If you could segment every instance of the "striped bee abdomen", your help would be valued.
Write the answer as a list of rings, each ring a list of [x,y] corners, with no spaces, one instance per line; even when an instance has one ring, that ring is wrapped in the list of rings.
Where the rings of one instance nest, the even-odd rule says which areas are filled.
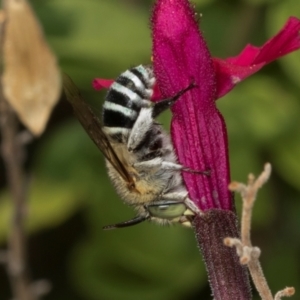
[[[124,129],[132,129],[142,107],[149,107],[151,104],[150,99],[153,92],[152,88],[154,84],[155,80],[152,69],[153,67],[140,65],[124,72],[117,78],[108,91],[103,107],[103,124],[106,128],[108,134],[112,133],[112,135],[124,132]]]

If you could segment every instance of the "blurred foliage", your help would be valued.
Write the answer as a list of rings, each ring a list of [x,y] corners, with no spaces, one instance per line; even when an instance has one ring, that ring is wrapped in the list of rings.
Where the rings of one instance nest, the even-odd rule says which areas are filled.
[[[54,112],[48,129],[42,138],[29,149],[30,188],[28,192],[30,197],[28,228],[31,237],[29,241],[35,245],[51,232],[58,232],[69,225],[68,234],[57,234],[45,254],[37,251],[32,261],[33,275],[51,279],[54,290],[45,298],[50,300],[81,299],[87,300],[106,299],[211,299],[204,268],[198,253],[192,231],[180,227],[164,228],[146,223],[128,229],[102,232],[102,226],[131,218],[135,213],[120,201],[108,180],[102,156],[67,109],[61,109],[62,102]],[[274,169],[271,179],[261,192],[254,213],[253,235],[254,243],[262,248],[262,264],[272,290],[276,291],[286,286],[295,286],[299,294],[300,284],[300,132],[299,116],[300,112],[300,51],[271,64],[238,86],[217,103],[227,122],[229,141],[232,179],[245,181],[249,172],[259,173],[265,161],[271,162]],[[94,77],[113,78],[132,65],[149,63],[151,55],[151,38],[149,19],[152,1],[138,0],[33,0],[32,4],[45,30],[49,43],[58,57],[62,69],[70,75],[96,110],[100,112],[104,94],[92,90],[91,82]],[[201,26],[212,54],[219,57],[234,56],[249,42],[260,45],[280,29],[290,15],[300,16],[300,0],[194,0],[197,11],[201,13]],[[0,238],[4,244],[7,234],[10,209],[7,191],[3,188],[0,197]],[[46,264],[49,258],[55,270],[54,274],[47,272]],[[3,287],[0,291],[0,299],[8,299],[8,291]],[[161,120],[168,127],[170,115],[165,114]],[[80,226],[74,226],[74,215],[80,215]],[[60,257],[67,251],[62,247],[68,247],[68,255],[62,264]],[[72,232],[79,237],[68,244]]]

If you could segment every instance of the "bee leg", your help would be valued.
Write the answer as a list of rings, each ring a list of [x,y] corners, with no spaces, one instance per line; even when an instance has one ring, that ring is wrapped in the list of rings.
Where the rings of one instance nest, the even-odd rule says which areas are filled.
[[[152,111],[152,107],[148,108],[142,108],[135,122],[128,138],[127,147],[129,151],[132,151],[138,147],[143,141],[147,133],[151,128],[153,125]]]
[[[200,172],[191,170],[182,166],[182,165],[175,163],[163,161],[161,157],[157,157],[147,161],[138,162],[131,165],[138,171],[145,171],[146,168],[149,172],[154,171],[158,171],[156,170],[160,169],[168,171],[185,171],[193,173],[202,173],[206,175],[208,174],[205,172]]]
[[[155,169],[172,170],[178,170],[180,171],[184,169],[184,167],[179,164],[174,163],[170,162],[163,161],[163,159],[159,157],[146,161],[135,163],[133,165],[134,168],[139,169],[139,168],[143,169],[147,168],[148,169]]]
[[[209,176],[210,174],[210,170],[201,171],[195,170],[193,170],[187,167],[185,167],[180,164],[169,162],[162,162],[161,168],[165,170],[183,171],[186,172],[197,174],[201,174]]]
[[[194,174],[200,174],[208,176],[210,176],[211,172],[211,170],[210,169],[204,170],[206,171],[194,170],[186,167],[182,167],[181,171],[182,169],[182,171]]]
[[[185,191],[181,191],[177,192],[174,192],[162,194],[161,197],[163,199],[172,200],[180,202],[184,202],[187,208],[186,213],[185,211],[184,215],[189,215],[202,214],[202,212],[188,196],[188,193]]]
[[[155,171],[162,168],[163,161],[162,158],[158,157],[152,159],[151,160],[134,163],[131,165],[138,171],[145,171],[145,169],[149,171]]]
[[[180,191],[176,192],[162,193],[161,198],[163,200],[172,200],[180,202],[184,202],[185,199],[188,198],[188,192],[186,191]]]
[[[164,170],[183,171],[196,174],[202,174],[208,176],[210,175],[210,170],[202,171],[198,171],[188,168],[176,163],[163,161],[161,158],[155,158],[150,160],[136,163],[135,162],[132,166],[138,170],[141,169],[141,170],[148,169],[156,169],[160,168]]]
[[[189,210],[195,215],[195,214],[199,215],[202,215],[203,213],[190,198],[186,197],[186,200],[185,198],[184,202],[188,209]]]

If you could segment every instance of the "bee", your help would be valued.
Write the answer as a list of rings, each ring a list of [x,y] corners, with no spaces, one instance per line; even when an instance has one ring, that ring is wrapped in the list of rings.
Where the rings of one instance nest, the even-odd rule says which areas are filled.
[[[156,102],[150,101],[155,83],[155,77],[151,66],[139,65],[124,72],[116,79],[107,92],[103,106],[101,124],[94,115],[89,116],[81,112],[83,108],[76,109],[73,105],[76,114],[95,143],[105,156],[108,174],[118,194],[125,202],[136,210],[137,216],[130,220],[104,227],[104,229],[112,229],[130,226],[149,220],[162,224],[179,223],[186,226],[190,226],[195,213],[201,213],[189,198],[181,176],[182,171],[207,174],[207,171],[201,172],[192,170],[179,164],[171,140],[170,135],[165,132],[162,126],[154,119],[161,113],[172,106],[182,95],[196,86],[192,83],[172,97]],[[74,84],[67,80],[65,84],[65,89],[68,100],[74,97],[81,97],[79,91],[75,91]],[[81,110],[79,114],[82,118],[78,115],[77,110]]]

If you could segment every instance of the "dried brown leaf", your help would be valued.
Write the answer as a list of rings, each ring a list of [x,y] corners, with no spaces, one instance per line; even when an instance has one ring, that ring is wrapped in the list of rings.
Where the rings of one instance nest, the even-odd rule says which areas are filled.
[[[3,79],[3,88],[4,94],[7,100],[14,109],[25,126],[35,135],[40,135],[44,130],[53,107],[59,99],[61,88],[61,83],[60,72],[54,55],[53,55],[46,42],[40,25],[31,8],[26,0],[5,0],[4,8],[6,17],[4,38],[3,53],[4,68]]]

